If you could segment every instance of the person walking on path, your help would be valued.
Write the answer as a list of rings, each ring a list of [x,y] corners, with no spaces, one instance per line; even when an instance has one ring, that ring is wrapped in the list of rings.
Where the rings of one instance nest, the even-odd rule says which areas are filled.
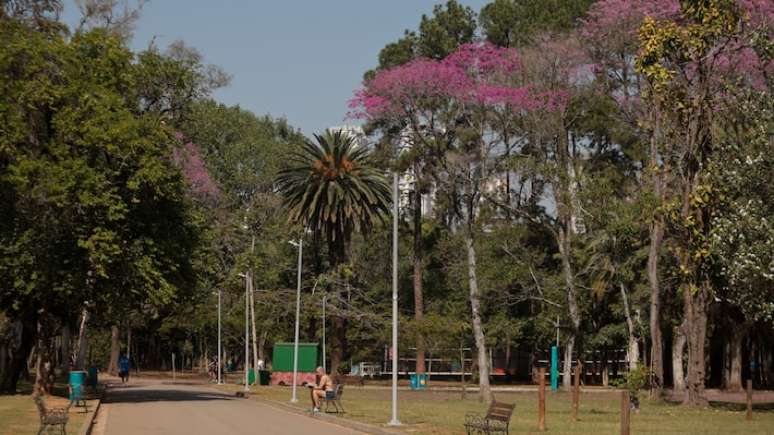
[[[130,362],[128,358],[125,354],[122,354],[119,359],[118,363],[119,369],[119,375],[121,378],[123,384],[127,383],[129,379]]]

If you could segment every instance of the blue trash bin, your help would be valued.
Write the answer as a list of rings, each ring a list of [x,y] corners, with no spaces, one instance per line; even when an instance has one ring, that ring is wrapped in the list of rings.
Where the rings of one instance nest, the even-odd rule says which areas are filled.
[[[421,374],[415,374],[410,374],[410,386],[412,390],[421,390],[427,388],[428,380],[428,374],[425,373]]]
[[[86,380],[86,371],[71,371],[69,377],[70,392],[69,397],[70,402],[77,402],[83,400],[83,392],[84,384]]]
[[[427,373],[423,373],[418,376],[418,389],[426,389],[428,385],[429,376]]]

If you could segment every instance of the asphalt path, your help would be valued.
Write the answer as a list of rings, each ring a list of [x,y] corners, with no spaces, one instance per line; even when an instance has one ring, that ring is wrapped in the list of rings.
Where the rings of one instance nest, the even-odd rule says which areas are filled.
[[[255,434],[280,435],[301,434],[332,435],[336,434],[349,435],[361,433],[309,416],[301,415],[248,399],[237,398],[203,385],[169,384],[159,380],[135,380],[128,385],[109,388],[95,421],[93,433],[97,435],[163,434],[167,435],[218,434]]]

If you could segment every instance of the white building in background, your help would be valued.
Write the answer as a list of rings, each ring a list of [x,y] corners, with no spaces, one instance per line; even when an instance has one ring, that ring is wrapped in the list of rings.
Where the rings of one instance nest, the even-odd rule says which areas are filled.
[[[368,144],[366,136],[362,127],[355,125],[344,125],[342,126],[333,126],[328,128],[329,131],[334,132],[340,131],[343,134],[354,138],[355,141],[358,146],[364,146]]]
[[[413,168],[409,168],[399,177],[400,207],[404,212],[408,213],[413,206],[413,193],[416,186],[416,179]],[[423,217],[431,217],[433,213],[436,196],[436,189],[433,182],[429,182],[430,185],[425,188],[426,192],[421,195],[421,212]],[[408,127],[402,130],[398,145],[399,154],[410,150],[412,146],[411,133]]]
[[[413,170],[409,169],[399,177],[399,183],[400,201],[399,206],[404,213],[409,213],[412,206],[412,193],[415,188],[415,178]],[[358,146],[369,146],[368,139],[361,126],[353,125],[344,125],[342,126],[333,126],[328,128],[329,131],[334,132],[340,131],[349,136],[354,137]],[[427,217],[432,216],[435,199],[435,190],[434,186],[430,186],[428,193],[422,194],[422,214]],[[408,132],[405,130],[398,145],[400,152],[403,152],[411,148]]]

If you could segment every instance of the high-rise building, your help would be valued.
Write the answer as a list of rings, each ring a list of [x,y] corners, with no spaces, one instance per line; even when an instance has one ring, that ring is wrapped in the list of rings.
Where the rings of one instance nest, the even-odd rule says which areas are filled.
[[[368,142],[363,129],[359,126],[353,125],[344,125],[342,126],[333,126],[328,128],[329,131],[334,132],[340,131],[343,134],[354,138],[355,141],[358,146],[367,146]]]

